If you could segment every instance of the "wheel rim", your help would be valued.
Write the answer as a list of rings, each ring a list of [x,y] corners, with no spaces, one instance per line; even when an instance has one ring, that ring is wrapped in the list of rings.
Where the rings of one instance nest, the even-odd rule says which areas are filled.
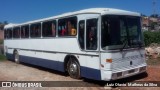
[[[19,56],[17,52],[15,52],[15,62],[17,62],[18,64],[19,60]]]
[[[72,62],[70,65],[69,70],[72,75],[78,74],[77,73],[77,65],[76,64]]]
[[[79,67],[77,62],[73,60],[70,60],[69,63],[68,71],[69,75],[73,78],[77,78],[76,79],[80,78],[79,73],[80,75]]]

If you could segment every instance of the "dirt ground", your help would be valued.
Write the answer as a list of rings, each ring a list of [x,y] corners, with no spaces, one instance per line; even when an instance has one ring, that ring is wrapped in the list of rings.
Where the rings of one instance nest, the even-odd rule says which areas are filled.
[[[106,89],[119,90],[156,90],[160,90],[160,87],[106,87],[106,83],[109,83],[107,82],[97,81],[85,79],[83,78],[79,80],[70,78],[67,74],[63,73],[57,71],[44,68],[35,66],[22,63],[21,64],[17,64],[11,61],[0,61],[0,81],[74,81],[76,82],[80,81],[81,82],[85,85],[90,84],[91,86],[91,87],[52,87],[34,88],[0,88],[0,90],[102,90]],[[147,74],[145,73],[131,77],[119,80],[118,81],[132,82],[135,81],[160,81],[160,66],[156,65],[152,66],[153,65],[149,65],[147,69]],[[93,85],[93,88],[92,86]],[[98,87],[95,87],[96,86]]]

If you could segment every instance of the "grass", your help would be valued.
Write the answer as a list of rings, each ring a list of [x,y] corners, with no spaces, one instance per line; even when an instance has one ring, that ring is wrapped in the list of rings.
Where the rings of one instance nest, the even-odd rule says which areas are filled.
[[[148,65],[160,65],[160,58],[155,59],[151,58],[150,58],[146,61]]]
[[[2,61],[6,60],[6,57],[4,55],[0,55],[0,61]]]

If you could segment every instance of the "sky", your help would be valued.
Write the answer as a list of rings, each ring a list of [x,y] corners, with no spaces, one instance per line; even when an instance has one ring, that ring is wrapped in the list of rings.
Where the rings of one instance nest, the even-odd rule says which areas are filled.
[[[45,18],[61,14],[68,12],[71,12],[84,9],[91,8],[114,8],[132,11],[141,13],[145,15],[150,16],[152,13],[153,15],[153,0],[0,0],[0,22],[7,21],[10,23],[21,23],[38,19]],[[160,0],[154,0],[157,1],[156,7],[156,11],[160,16]]]

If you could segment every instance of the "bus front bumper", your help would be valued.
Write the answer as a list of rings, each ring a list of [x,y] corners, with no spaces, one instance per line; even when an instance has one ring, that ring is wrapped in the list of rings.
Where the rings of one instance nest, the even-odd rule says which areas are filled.
[[[101,74],[102,72],[102,80],[106,81],[110,81],[124,78],[132,76],[146,72],[147,68],[147,66],[145,65],[143,66],[132,69],[125,70],[119,71],[113,72],[115,71],[106,71],[102,70]]]

